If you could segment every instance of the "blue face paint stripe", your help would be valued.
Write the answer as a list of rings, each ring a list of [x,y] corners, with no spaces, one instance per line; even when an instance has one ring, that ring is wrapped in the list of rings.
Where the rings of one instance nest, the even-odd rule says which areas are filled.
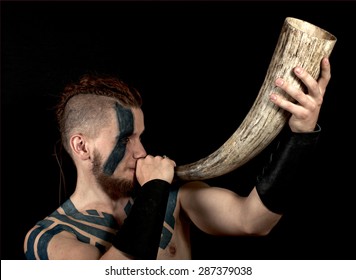
[[[123,107],[118,102],[114,104],[118,120],[120,132],[115,146],[109,157],[104,165],[104,173],[108,175],[112,175],[117,167],[117,166],[124,156],[126,148],[126,143],[125,139],[133,134],[133,115],[131,110]]]

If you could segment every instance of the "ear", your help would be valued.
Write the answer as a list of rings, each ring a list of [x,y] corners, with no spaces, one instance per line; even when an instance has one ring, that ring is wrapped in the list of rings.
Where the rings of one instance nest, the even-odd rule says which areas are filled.
[[[79,134],[76,134],[72,136],[70,140],[70,146],[74,155],[83,160],[90,159],[90,153],[89,144],[87,140],[83,135]]]

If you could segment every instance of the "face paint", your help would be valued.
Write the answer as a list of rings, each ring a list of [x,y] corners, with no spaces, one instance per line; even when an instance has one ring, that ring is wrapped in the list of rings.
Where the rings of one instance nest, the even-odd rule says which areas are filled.
[[[109,157],[104,165],[103,172],[108,175],[112,175],[120,162],[124,156],[126,148],[126,138],[132,135],[133,131],[133,115],[131,110],[127,109],[122,106],[118,102],[115,104],[115,108],[118,120],[119,128],[120,132],[117,137],[117,141],[115,146]]]

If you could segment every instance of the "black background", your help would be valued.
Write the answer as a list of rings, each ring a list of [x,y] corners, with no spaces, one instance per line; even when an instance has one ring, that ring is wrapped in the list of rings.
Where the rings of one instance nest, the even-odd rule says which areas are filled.
[[[93,71],[117,74],[131,85],[139,89],[143,94],[146,130],[143,140],[150,154],[166,154],[181,164],[197,160],[215,150],[235,131],[252,104],[261,86],[284,20],[288,15],[308,21],[334,34],[338,40],[331,56],[332,78],[326,93],[319,121],[323,131],[311,175],[297,191],[293,206],[268,237],[216,237],[205,235],[193,227],[192,242],[194,259],[354,259],[356,246],[353,231],[355,225],[354,142],[355,60],[356,8],[355,2],[237,2],[233,1],[209,2],[114,2],[27,2],[1,2],[1,259],[23,259],[23,239],[28,229],[58,207],[59,203],[72,192],[75,178],[69,160],[63,157],[67,189],[60,188],[60,172],[55,156],[55,143],[59,139],[53,109],[58,94],[67,82],[75,80],[83,73]],[[268,148],[259,156],[229,175],[213,179],[210,183],[230,188],[243,195],[250,189],[267,153]]]

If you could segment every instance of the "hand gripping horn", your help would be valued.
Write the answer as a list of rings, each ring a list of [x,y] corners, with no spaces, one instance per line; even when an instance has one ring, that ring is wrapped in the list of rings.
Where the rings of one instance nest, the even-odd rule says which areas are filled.
[[[281,32],[263,83],[257,97],[250,110],[240,125],[230,138],[219,148],[208,156],[190,164],[181,165],[176,168],[176,176],[183,180],[196,180],[214,178],[230,172],[236,169],[246,163],[258,154],[276,137],[288,120],[290,113],[280,108],[269,101],[268,95],[273,91],[277,92],[290,100],[292,99],[283,91],[275,87],[274,82],[277,77],[282,77],[289,83],[300,89],[304,89],[304,85],[297,79],[292,70],[295,66],[300,65],[316,79],[317,79],[320,73],[320,64],[323,57],[329,57],[336,42],[337,38],[325,30],[305,21],[295,18],[287,17],[284,22]]]

